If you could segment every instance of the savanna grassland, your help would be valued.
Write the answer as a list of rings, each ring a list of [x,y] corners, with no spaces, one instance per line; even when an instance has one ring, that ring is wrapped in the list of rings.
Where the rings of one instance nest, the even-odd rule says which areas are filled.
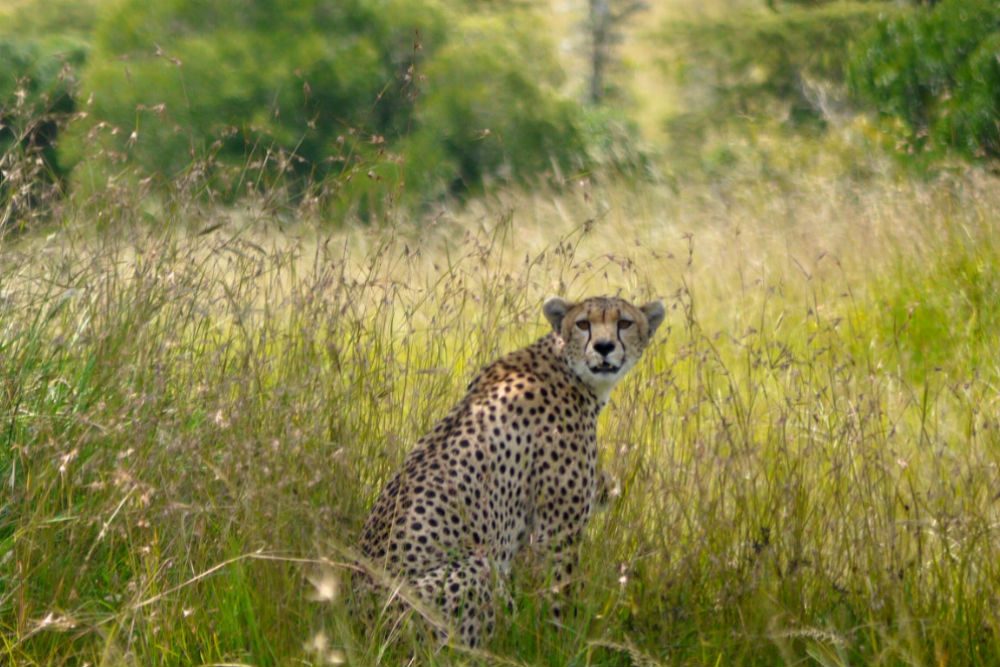
[[[563,632],[547,625],[530,590],[518,590],[517,612],[490,647],[497,660],[534,664],[770,664],[810,659],[823,664],[991,664],[998,654],[998,467],[996,183],[975,177],[923,184],[880,183],[862,189],[819,179],[784,193],[763,184],[722,192],[579,184],[571,193],[503,196],[413,227],[326,232],[306,225],[287,231],[249,213],[213,233],[162,233],[145,227],[92,236],[69,227],[7,244],[3,259],[3,363],[6,451],[3,615],[6,657],[14,664],[293,664],[314,659],[302,646],[319,634],[352,664],[396,663],[415,649],[430,662],[463,662],[468,656],[400,642],[386,652],[355,620],[327,579],[339,576],[366,507],[411,443],[454,401],[477,366],[544,333],[538,305],[547,293],[663,296],[669,305],[668,328],[616,395],[601,422],[604,464],[620,481],[620,497],[592,523],[582,552],[580,614]],[[138,202],[120,202],[123,219],[140,214]],[[310,581],[326,582],[321,601]]]
[[[712,139],[730,152],[696,170],[653,147],[652,166],[643,178],[593,171],[534,188],[511,183],[420,208],[390,207],[377,224],[340,219],[308,202],[290,209],[263,188],[237,200],[206,200],[197,167],[166,187],[125,175],[82,187],[29,230],[0,235],[0,664],[23,666],[422,664],[601,665],[996,665],[1000,656],[1000,183],[988,169],[962,165],[916,177],[873,153],[870,122],[860,116],[821,136],[787,136],[767,124]],[[549,294],[579,297],[601,293],[666,301],[667,323],[600,418],[601,463],[618,482],[611,505],[592,519],[583,542],[575,613],[562,628],[550,623],[530,560],[515,572],[514,607],[484,651],[438,646],[414,624],[358,618],[346,586],[355,537],[378,490],[417,439],[445,413],[481,365],[546,333],[540,305]],[[628,63],[657,55],[655,40],[637,28]],[[646,99],[661,70],[635,70],[638,99]]]

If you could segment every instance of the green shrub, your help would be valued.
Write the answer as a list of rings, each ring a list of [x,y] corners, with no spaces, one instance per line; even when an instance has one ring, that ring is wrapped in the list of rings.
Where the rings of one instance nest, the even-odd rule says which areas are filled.
[[[408,180],[420,178],[427,168],[443,167],[448,174],[449,189],[454,193],[477,188],[484,179],[499,178],[504,180],[546,172],[552,167],[563,171],[578,167],[584,149],[579,127],[580,107],[556,94],[555,87],[560,83],[561,73],[545,43],[523,22],[508,23],[510,16],[471,16],[461,22],[453,39],[427,64],[427,93],[418,107],[416,141],[428,145],[440,141],[446,160],[428,166],[423,155],[413,155],[408,170]],[[508,32],[506,40],[492,37]]]
[[[32,133],[32,121],[35,126],[47,120],[46,115],[72,113],[74,106],[75,68],[82,64],[86,55],[86,46],[78,40],[60,37],[42,39],[1,36],[0,41],[0,101],[0,152],[16,140]],[[23,119],[26,112],[31,118]]]
[[[208,158],[240,167],[254,160],[299,175],[329,171],[335,163],[329,160],[344,144],[336,139],[353,133],[371,137],[397,133],[406,128],[412,115],[413,85],[404,75],[421,57],[414,41],[417,34],[430,51],[436,48],[443,35],[443,15],[433,3],[390,0],[353,0],[346,2],[202,2],[179,0],[156,3],[126,0],[99,24],[95,37],[95,51],[85,76],[85,92],[94,99],[88,122],[77,129],[77,141],[67,151],[78,159],[87,155],[95,126],[106,122],[113,130],[99,135],[106,149],[126,155],[144,170],[172,178],[197,159]]]
[[[680,84],[691,90],[690,114],[712,114],[711,125],[736,116],[782,116],[793,126],[822,124],[826,111],[816,89],[823,86],[842,87],[850,39],[872,22],[886,7],[876,3],[842,2],[814,8],[791,8],[778,13],[737,13],[715,21],[671,21],[660,33],[661,42],[674,46],[676,58],[666,63]]]
[[[17,0],[14,2],[0,3],[0,32],[11,36],[28,37],[75,36],[79,38],[87,38],[96,23],[100,5],[105,0]]]
[[[593,169],[607,172],[624,174],[642,178],[651,175],[654,168],[651,154],[640,138],[640,132],[635,123],[620,110],[606,106],[592,106],[585,109],[581,120],[581,133],[586,155],[585,165]]]
[[[686,167],[716,177],[741,162],[739,144],[754,146],[748,158],[762,164],[760,136],[821,140],[831,120],[845,119],[852,113],[845,77],[845,67],[852,38],[874,22],[881,13],[899,11],[882,3],[837,2],[815,6],[781,7],[779,12],[766,10],[734,12],[717,19],[672,20],[664,25],[657,38],[672,55],[660,63],[664,73],[674,81],[683,100],[677,111],[664,119],[671,157]],[[790,155],[792,142],[784,141],[777,151],[779,157]],[[712,145],[720,142],[726,145],[719,150]]]
[[[99,23],[83,91],[92,102],[87,120],[79,125],[64,152],[76,162],[100,155],[86,166],[122,163],[167,180],[195,172],[206,176],[210,190],[231,197],[248,187],[265,188],[276,183],[321,183],[332,199],[369,215],[402,198],[410,205],[447,194],[463,194],[490,180],[529,179],[543,171],[572,169],[584,162],[579,109],[556,92],[561,74],[546,38],[526,9],[474,11],[429,0],[277,1],[200,3],[193,0],[170,0],[160,3],[126,0]]]
[[[856,94],[897,125],[902,143],[910,153],[937,153],[949,148],[969,156],[1000,157],[1000,63],[996,60],[1000,47],[1000,6],[993,0],[945,0],[931,9],[915,9],[903,15],[881,20],[852,49],[848,78]]]
[[[56,157],[55,142],[66,119],[75,109],[74,91],[76,84],[75,70],[85,60],[86,46],[77,39],[61,37],[36,38],[8,35],[0,37],[0,160],[0,232],[14,224],[22,225],[41,201],[58,190],[56,186],[66,170]]]

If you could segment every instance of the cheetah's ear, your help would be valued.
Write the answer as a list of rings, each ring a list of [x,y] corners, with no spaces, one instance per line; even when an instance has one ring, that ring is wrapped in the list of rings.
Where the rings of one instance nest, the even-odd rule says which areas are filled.
[[[543,312],[553,329],[557,334],[561,332],[561,327],[563,319],[571,306],[564,300],[558,297],[551,297],[543,304]]]
[[[649,335],[651,336],[658,327],[663,321],[665,317],[665,307],[662,301],[657,300],[644,305],[640,308],[646,317],[649,327]]]

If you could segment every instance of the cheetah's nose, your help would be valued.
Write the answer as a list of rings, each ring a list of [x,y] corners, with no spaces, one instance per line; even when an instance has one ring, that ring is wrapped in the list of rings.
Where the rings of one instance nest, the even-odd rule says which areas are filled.
[[[593,347],[597,352],[603,356],[607,356],[609,354],[615,349],[614,343],[610,341],[601,341],[594,343]]]

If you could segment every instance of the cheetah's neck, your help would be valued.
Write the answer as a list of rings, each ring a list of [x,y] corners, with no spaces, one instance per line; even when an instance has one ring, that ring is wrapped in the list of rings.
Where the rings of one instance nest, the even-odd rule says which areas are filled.
[[[554,333],[550,333],[536,343],[542,348],[544,353],[551,358],[556,366],[563,371],[574,387],[585,397],[592,401],[596,412],[600,412],[608,402],[611,391],[621,377],[613,378],[594,386],[584,381],[571,367],[565,358],[563,350],[565,341]]]

